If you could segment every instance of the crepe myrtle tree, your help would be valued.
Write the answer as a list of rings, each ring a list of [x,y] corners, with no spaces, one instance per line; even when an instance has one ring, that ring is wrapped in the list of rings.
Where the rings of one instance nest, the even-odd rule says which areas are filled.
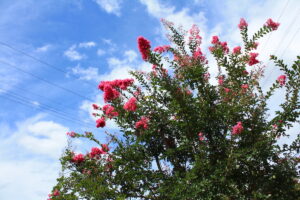
[[[209,63],[200,48],[201,40],[198,27],[194,24],[189,31],[175,28],[171,22],[161,20],[169,32],[170,45],[159,46],[153,49],[149,41],[143,37],[138,37],[138,47],[143,60],[149,63],[150,72],[132,71],[131,75],[136,79],[101,81],[98,87],[103,93],[105,106],[94,105],[97,128],[104,128],[107,120],[113,120],[120,128],[121,135],[105,132],[109,137],[109,142],[103,144],[97,138],[98,134],[68,132],[69,137],[86,138],[96,143],[94,148],[85,154],[77,154],[67,147],[61,159],[62,173],[49,196],[51,200],[104,199],[159,199],[163,200],[202,199],[244,200],[255,199],[289,200],[300,199],[299,180],[299,157],[300,139],[299,135],[290,145],[278,145],[278,138],[288,136],[288,129],[298,122],[300,113],[299,89],[300,85],[300,56],[290,67],[273,55],[269,57],[282,72],[278,78],[272,76],[273,84],[267,90],[263,90],[260,81],[263,76],[264,68],[255,51],[259,39],[278,28],[279,24],[270,19],[252,36],[248,37],[248,23],[242,18],[238,26],[243,40],[243,46],[238,46],[230,50],[226,42],[221,42],[218,36],[213,36],[209,50],[217,62],[216,70],[218,71],[216,77],[211,77],[208,71]],[[280,105],[280,109],[272,114],[267,104],[277,90],[285,93],[284,99]],[[213,78],[217,79],[213,85]]]

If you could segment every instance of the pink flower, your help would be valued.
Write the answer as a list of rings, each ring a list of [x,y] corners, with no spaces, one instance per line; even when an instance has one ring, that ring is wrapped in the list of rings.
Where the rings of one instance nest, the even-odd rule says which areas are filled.
[[[77,134],[73,131],[69,132],[66,133],[66,134],[71,137],[75,137],[76,135]]]
[[[245,90],[249,88],[248,84],[244,84],[240,86],[242,87],[241,88]]]
[[[151,41],[149,41],[143,37],[141,35],[140,38],[139,36],[137,40],[138,42],[138,48],[142,56],[143,60],[148,60],[150,52],[150,47],[151,49],[150,42]]]
[[[189,38],[189,44],[193,44],[196,46],[194,47],[199,47],[201,43],[202,38],[201,37],[199,34],[200,31],[197,25],[194,24],[190,30],[190,32],[189,30],[191,36]]]
[[[203,54],[200,48],[196,48],[198,49],[193,53],[193,58],[197,60],[199,60],[203,62],[207,59],[206,58]]]
[[[109,151],[109,148],[107,144],[101,144],[102,150],[102,151],[107,152]]]
[[[265,24],[265,26],[266,26],[272,29],[273,30],[277,30],[280,24],[280,23],[275,22],[271,19],[269,18]]]
[[[185,91],[187,95],[192,95],[193,94],[191,90],[187,89]]]
[[[210,76],[210,73],[205,73],[203,76],[205,81],[209,80]]]
[[[55,189],[52,194],[54,196],[59,196],[60,194],[60,192],[56,189]]]
[[[212,52],[216,49],[215,48],[211,46],[208,48],[210,52]]]
[[[104,127],[106,124],[105,119],[106,118],[102,117],[96,120],[96,126],[97,128],[102,127]]]
[[[243,74],[248,75],[250,73],[246,70],[243,70]]]
[[[218,44],[219,43],[219,39],[218,36],[213,36],[212,39],[211,43],[214,44]]]
[[[247,27],[248,25],[244,18],[242,18],[241,17],[240,22],[238,25],[239,29],[241,29],[241,30]]]
[[[103,150],[97,147],[93,147],[91,150],[91,152],[89,154],[91,158],[95,158],[97,155],[98,157],[102,154],[104,154]]]
[[[256,64],[260,62],[255,58],[260,54],[251,52],[249,57],[248,64],[251,66]]]
[[[112,118],[118,116],[118,112],[114,111],[115,108],[112,106],[108,104],[106,105],[104,105],[102,109],[105,115],[111,119]]]
[[[239,46],[235,47],[233,49],[233,54],[240,54],[241,52],[241,47]]]
[[[218,80],[219,85],[223,85],[224,81],[224,77],[222,76],[220,76],[219,75]]]
[[[128,89],[126,88],[132,85],[134,81],[134,79],[124,79],[122,80],[115,80],[116,84],[116,86],[123,90],[124,90]]]
[[[258,42],[254,42],[253,47],[254,49],[258,49],[257,48],[259,44]]]
[[[231,91],[229,88],[224,88],[224,90],[227,94],[228,93]]]
[[[97,110],[98,108],[99,110],[99,106],[95,104],[92,104],[93,109]]]
[[[286,76],[284,75],[280,75],[277,79],[277,80],[281,86],[285,85],[286,81]]]
[[[75,163],[79,163],[83,162],[85,158],[84,159],[84,155],[80,153],[81,154],[74,155],[71,161]]]
[[[99,85],[98,86],[99,89],[103,91],[105,90],[105,87],[110,86],[114,88],[119,88],[123,90],[124,90],[128,89],[126,88],[132,85],[134,81],[134,79],[122,79],[124,80],[116,79],[118,80],[108,81],[101,81]]]
[[[128,102],[125,103],[123,107],[125,110],[130,111],[134,111],[132,112],[136,111],[137,107],[136,101],[137,103],[137,101],[135,97],[133,97],[129,99]]]
[[[104,88],[104,100],[105,102],[109,102],[119,97],[120,95],[120,93],[110,85],[106,85]]]
[[[167,51],[171,48],[170,47],[169,45],[165,45],[163,46],[159,46],[155,47],[153,51],[155,52],[162,53]]]
[[[149,119],[146,117],[144,116],[140,119],[142,120],[137,121],[135,124],[135,128],[137,129],[142,128],[143,129],[147,129],[148,127],[148,123]]]
[[[198,35],[200,31],[197,25],[195,24],[194,23],[189,31],[190,34],[193,35]]]
[[[199,132],[198,135],[200,141],[202,141],[206,138],[204,138],[204,134],[201,132]]]
[[[244,129],[242,125],[242,122],[238,122],[234,127],[233,125],[232,131],[232,135],[236,135],[241,133]]]
[[[229,51],[229,49],[227,45],[227,42],[220,42],[220,46],[221,45],[224,52],[224,53],[228,53]]]

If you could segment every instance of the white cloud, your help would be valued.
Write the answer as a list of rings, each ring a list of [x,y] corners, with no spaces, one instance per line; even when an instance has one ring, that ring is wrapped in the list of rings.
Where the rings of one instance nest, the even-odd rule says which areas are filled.
[[[47,52],[52,46],[49,44],[45,45],[42,46],[37,48],[36,51],[39,52]]]
[[[128,62],[132,62],[136,60],[137,58],[137,53],[136,52],[132,50],[127,50],[129,51],[125,51],[124,54],[124,55],[128,61]]]
[[[46,115],[42,114],[39,114],[35,116],[16,123],[16,130],[5,124],[1,124],[0,137],[0,158],[0,178],[1,182],[0,191],[0,199],[46,199],[52,188],[56,182],[60,168],[59,161],[58,159],[61,155],[63,150],[67,144],[67,138],[65,133],[70,129],[56,122],[45,120]]]
[[[81,48],[88,48],[96,46],[96,43],[92,41],[87,42],[79,43],[78,47]]]
[[[51,191],[56,182],[56,178],[60,169],[57,161],[48,163],[38,159],[30,159],[28,160],[14,161],[10,161],[0,162],[0,177],[1,181],[0,190],[0,199],[13,199],[11,200],[23,199],[25,200],[34,199],[38,200],[47,199],[47,196]]]
[[[84,54],[80,54],[77,50],[76,52],[76,45],[72,45],[69,49],[64,52],[64,55],[67,57],[72,61],[81,60],[85,58],[85,55]]]
[[[98,57],[99,56],[103,56],[105,53],[106,52],[102,49],[98,49],[97,52]]]
[[[98,68],[94,67],[83,68],[78,65],[77,66],[71,69],[73,74],[78,75],[79,77],[79,79],[84,80],[92,80],[96,82],[100,81],[99,80],[99,75]]]
[[[63,149],[67,143],[67,138],[65,133],[68,131],[68,128],[61,125],[52,121],[42,120],[44,116],[42,115],[38,115],[33,118],[30,118],[22,122],[17,124],[18,130],[14,134],[14,136],[17,136],[16,140],[18,144],[32,153],[44,155],[53,158],[58,158],[61,154]]]
[[[94,0],[100,7],[108,13],[111,13],[116,15],[119,16],[122,14],[120,12],[122,0]]]
[[[162,1],[156,0],[149,1],[145,0],[140,0],[141,3],[145,5],[149,14],[158,19],[164,18],[170,21],[171,21],[177,25],[180,25],[184,27],[182,28],[188,29],[190,28],[192,24],[197,24],[201,29],[202,30],[206,30],[206,24],[205,24],[207,20],[204,15],[204,12],[201,12],[190,14],[190,9],[188,8],[183,8],[179,11],[175,11],[175,7],[167,4],[162,3]]]

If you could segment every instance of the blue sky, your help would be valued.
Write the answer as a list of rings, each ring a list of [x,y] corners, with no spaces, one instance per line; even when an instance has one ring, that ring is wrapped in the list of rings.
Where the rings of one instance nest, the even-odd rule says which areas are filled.
[[[219,35],[222,40],[226,40],[231,48],[241,43],[237,26],[240,18],[244,17],[248,22],[251,30],[259,28],[269,17],[282,23],[279,30],[262,40],[258,49],[260,54],[259,59],[267,64],[266,73],[266,79],[262,81],[265,89],[273,82],[280,73],[272,64],[267,62],[268,55],[274,53],[285,59],[290,64],[299,52],[298,45],[300,41],[299,24],[300,1],[294,0],[268,0],[264,1],[248,0],[237,1],[205,0],[95,0],[45,0],[41,1],[27,0],[0,0],[0,158],[0,199],[23,200],[33,200],[45,199],[54,184],[59,172],[59,166],[58,159],[63,149],[67,144],[66,131],[73,130],[80,132],[88,130],[93,131],[105,142],[104,130],[94,129],[94,120],[91,116],[91,103],[103,104],[101,93],[96,89],[99,81],[128,77],[127,71],[132,69],[147,70],[151,68],[148,64],[142,62],[137,50],[136,38],[141,35],[151,40],[152,46],[167,44],[164,30],[160,23],[160,18],[166,18],[188,30],[193,23],[199,25],[203,41],[203,48],[207,55],[212,67],[210,73],[215,74],[215,63],[207,51],[208,46],[212,35]],[[90,146],[83,141],[75,140],[72,145],[79,151],[86,151]],[[278,93],[270,103],[271,110],[275,110],[282,94]],[[109,123],[107,129],[113,131],[117,128],[113,123]],[[38,58],[41,62],[31,59],[28,55]],[[291,133],[293,138],[297,129],[292,129]],[[40,62],[48,63],[50,67]],[[19,52],[26,52],[27,56]]]

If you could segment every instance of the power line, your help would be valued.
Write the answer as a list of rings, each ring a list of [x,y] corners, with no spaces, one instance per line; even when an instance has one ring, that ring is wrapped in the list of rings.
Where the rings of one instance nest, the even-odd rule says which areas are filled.
[[[80,77],[73,74],[70,74],[66,71],[47,62],[30,54],[26,53],[26,52],[16,48],[9,44],[5,42],[1,41],[0,40],[0,45],[4,46],[17,52],[38,62],[44,65],[54,69],[59,72],[65,74],[67,74],[77,79],[80,78]],[[95,85],[90,83],[91,82],[86,81],[86,83],[94,87],[95,87]]]
[[[287,31],[289,31],[291,26],[292,26],[298,17],[300,13],[300,12],[297,12],[297,13],[290,24],[289,25],[287,29],[286,29],[284,33],[285,37],[287,35]],[[271,71],[262,84],[262,86],[263,88],[271,76],[273,74],[274,70],[271,70]],[[288,45],[284,51],[289,47],[291,43],[294,39],[297,34],[297,32],[300,30],[298,29],[291,39],[289,43],[288,44]],[[285,38],[284,39],[280,41],[275,49],[274,55],[275,53],[276,55],[277,50],[282,42]],[[271,61],[269,60],[267,64],[265,65],[268,66]],[[300,11],[300,9],[299,7],[297,11]],[[284,53],[284,52],[281,55],[281,57]],[[273,66],[272,68],[274,68]]]
[[[69,104],[68,105],[64,105],[63,103],[56,101],[50,99],[42,95],[38,94],[26,89],[23,87],[14,86],[14,89],[17,89],[21,91],[26,93],[27,94],[32,94],[32,95],[45,99],[48,103],[49,101],[53,103],[51,105],[53,104],[58,106],[59,108],[63,108],[67,110],[70,110],[74,108],[71,108]],[[4,90],[2,89],[0,88],[0,90]],[[1,81],[0,84],[1,86]]]
[[[65,120],[67,121],[71,121],[79,125],[84,125],[84,126],[88,125],[92,127],[96,126],[95,125],[91,123],[85,122],[81,120],[71,117],[65,113],[61,111],[59,111],[52,107],[44,104],[40,104],[36,106],[35,107],[33,103],[34,101],[30,99],[13,93],[14,92],[10,92],[3,90],[1,90],[6,92],[4,93],[0,93],[0,96],[8,100],[13,101],[20,104],[28,107],[32,107],[42,110],[50,112],[49,114],[50,114]]]
[[[292,42],[295,38],[300,29],[300,25],[297,31],[296,31],[289,43],[284,50],[280,56],[281,58],[283,56],[285,52],[291,44]]]
[[[0,60],[0,62],[15,69],[31,76],[37,79],[47,83],[48,84],[53,86],[59,88],[68,92],[85,100],[87,99],[88,100],[93,102],[93,100],[78,93],[74,91],[59,85],[51,82],[34,74],[30,72],[28,72],[16,66],[4,61]]]
[[[277,21],[279,21],[283,14],[285,10],[286,9],[289,2],[289,0],[287,0],[286,3],[279,16],[277,19]],[[262,53],[264,51],[267,46],[267,45],[272,34],[272,32],[271,32],[268,37],[267,40],[264,45],[262,49]]]

